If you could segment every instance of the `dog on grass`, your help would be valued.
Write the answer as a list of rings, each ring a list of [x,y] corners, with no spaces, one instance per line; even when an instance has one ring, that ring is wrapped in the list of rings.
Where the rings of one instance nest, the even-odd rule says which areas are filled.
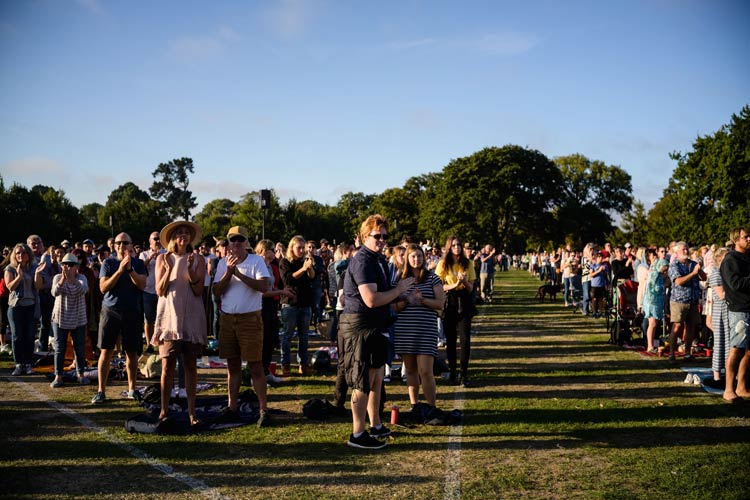
[[[546,295],[550,297],[550,302],[556,299],[556,295],[560,290],[560,285],[554,285],[549,283],[539,287],[536,296],[539,300],[539,302],[543,302]]]

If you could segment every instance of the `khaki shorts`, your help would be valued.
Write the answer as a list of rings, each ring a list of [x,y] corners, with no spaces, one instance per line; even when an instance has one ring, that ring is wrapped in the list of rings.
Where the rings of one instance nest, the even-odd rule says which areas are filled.
[[[261,311],[248,312],[250,313],[232,314],[221,313],[220,318],[219,356],[224,359],[239,358],[250,363],[257,363],[262,361],[263,336],[263,324]]]
[[[196,358],[202,356],[204,346],[201,344],[189,342],[181,340],[165,340],[158,345],[160,358],[164,359],[181,355],[192,358]]]
[[[691,326],[698,326],[701,324],[701,320],[697,304],[690,304],[670,301],[670,321],[673,323],[685,323]]]

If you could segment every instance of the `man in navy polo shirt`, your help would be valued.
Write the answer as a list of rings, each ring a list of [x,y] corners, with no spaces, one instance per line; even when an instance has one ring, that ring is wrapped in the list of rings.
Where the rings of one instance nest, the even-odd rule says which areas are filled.
[[[92,404],[103,404],[106,400],[105,393],[112,357],[118,336],[121,337],[122,347],[126,354],[126,368],[128,379],[128,399],[136,399],[135,385],[138,368],[138,357],[142,351],[142,311],[141,306],[142,292],[146,285],[147,273],[143,261],[133,256],[132,241],[128,233],[120,233],[114,240],[116,255],[105,260],[100,271],[100,290],[104,295],[100,317],[98,346],[101,352],[98,363],[98,376],[99,382],[98,391],[92,399]]]
[[[381,389],[388,347],[387,331],[390,324],[390,304],[413,285],[414,278],[401,279],[395,287],[391,287],[386,260],[382,253],[388,234],[388,222],[380,215],[372,215],[363,222],[360,233],[362,245],[350,262],[344,280],[344,311],[340,319],[339,332],[343,340],[343,351],[340,361],[343,365],[347,383],[352,389],[351,401],[353,422],[353,431],[347,443],[350,446],[365,449],[379,449],[385,447],[385,443],[377,439],[389,436],[391,431],[381,423],[379,410]],[[369,414],[370,425],[369,433],[365,429],[365,414]]]

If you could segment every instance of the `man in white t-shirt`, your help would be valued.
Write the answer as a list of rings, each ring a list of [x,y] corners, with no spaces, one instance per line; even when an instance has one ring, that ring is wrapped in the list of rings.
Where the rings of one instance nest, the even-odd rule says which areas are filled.
[[[238,398],[241,379],[241,364],[243,359],[248,362],[251,372],[253,387],[259,400],[260,416],[257,424],[259,428],[269,424],[267,413],[267,385],[262,363],[263,325],[261,313],[262,305],[262,294],[267,291],[269,276],[268,269],[263,258],[247,252],[248,235],[245,227],[233,226],[227,234],[228,246],[226,258],[219,262],[214,281],[213,293],[221,299],[219,353],[220,357],[227,359],[228,379],[228,405],[223,415],[228,421],[238,418]]]

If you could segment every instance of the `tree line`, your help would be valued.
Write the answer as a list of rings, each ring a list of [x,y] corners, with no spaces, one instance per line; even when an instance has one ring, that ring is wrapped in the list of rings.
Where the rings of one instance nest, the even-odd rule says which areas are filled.
[[[208,202],[192,218],[203,227],[205,236],[221,237],[231,225],[244,225],[252,236],[287,241],[295,234],[332,241],[351,241],[365,216],[378,212],[391,220],[391,241],[399,240],[406,234],[417,240],[443,241],[452,233],[473,244],[491,243],[512,253],[569,243],[579,248],[588,241],[630,242],[639,245],[682,239],[694,243],[723,242],[730,228],[750,221],[750,107],[746,106],[716,133],[695,139],[692,151],[670,153],[677,165],[662,196],[649,212],[632,195],[631,176],[623,168],[577,154],[550,159],[540,151],[516,145],[486,148],[471,155],[451,160],[441,171],[412,177],[402,185],[378,193],[346,192],[334,206],[295,198],[282,203],[272,188],[268,209],[260,209],[260,187],[236,200],[221,198]],[[189,186],[189,174],[195,173],[191,158],[181,158],[159,164],[152,173],[154,181],[147,193],[130,181],[112,191],[104,204],[92,203],[76,208],[62,191],[38,184],[29,189],[17,184],[6,188],[0,176],[0,218],[4,221],[1,239],[7,244],[24,240],[30,231],[41,234],[47,242],[91,238],[100,241],[118,231],[127,231],[135,241],[145,242],[150,232],[177,218],[189,219],[197,205]],[[620,228],[613,224],[615,215],[622,220]]]

